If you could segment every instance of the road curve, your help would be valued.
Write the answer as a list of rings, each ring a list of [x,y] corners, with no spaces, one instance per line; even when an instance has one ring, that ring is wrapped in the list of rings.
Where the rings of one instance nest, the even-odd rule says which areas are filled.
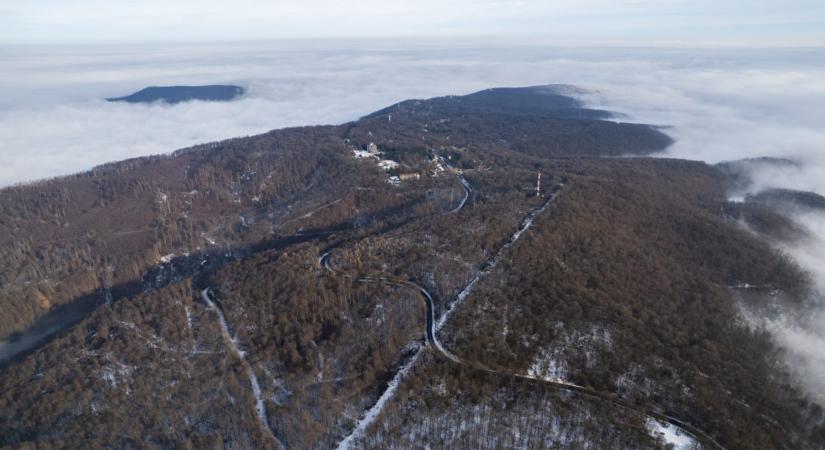
[[[449,212],[456,213],[460,211],[464,207],[470,196],[472,192],[472,189],[469,183],[462,174],[457,172],[456,175],[460,182],[465,192],[464,196],[458,205]]]
[[[466,203],[469,199],[473,191],[471,186],[460,171],[451,166],[442,156],[435,154],[435,157],[440,164],[447,169],[455,174],[457,178],[460,182],[464,191],[464,195],[462,199],[457,206],[449,211],[451,213],[456,213],[460,211],[464,207]]]
[[[319,266],[328,271],[329,272],[334,273],[334,271],[330,264],[330,259],[332,252],[332,248],[319,256],[318,260]]]

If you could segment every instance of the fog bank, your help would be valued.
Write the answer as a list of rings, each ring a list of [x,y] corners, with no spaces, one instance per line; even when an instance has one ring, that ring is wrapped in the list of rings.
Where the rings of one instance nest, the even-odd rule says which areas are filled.
[[[636,120],[675,126],[667,131],[679,140],[670,152],[675,156],[713,161],[762,154],[811,156],[814,143],[823,141],[823,134],[815,126],[825,88],[824,66],[810,61],[824,61],[825,50],[743,51],[659,49],[573,49],[464,43],[452,45],[377,41],[319,42],[149,47],[0,47],[0,159],[0,186],[86,170],[100,163],[142,155],[164,153],[189,145],[289,126],[344,123],[403,99],[467,93],[489,87],[563,83],[575,84],[599,91],[587,100],[627,112]],[[245,98],[229,103],[193,102],[175,105],[136,105],[104,102],[103,98],[126,95],[147,86],[179,84],[236,84],[249,88]]]

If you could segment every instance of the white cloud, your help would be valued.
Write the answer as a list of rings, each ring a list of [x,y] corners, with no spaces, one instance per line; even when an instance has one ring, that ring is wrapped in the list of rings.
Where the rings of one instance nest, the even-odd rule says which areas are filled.
[[[278,127],[319,123],[342,123],[404,98],[464,93],[490,86],[571,83],[598,89],[602,93],[589,101],[628,113],[636,120],[675,126],[669,130],[678,140],[669,155],[712,161],[764,155],[795,157],[816,160],[807,170],[825,169],[825,133],[819,123],[825,101],[825,65],[815,63],[824,59],[825,51],[733,52],[635,49],[573,50],[545,47],[513,47],[473,43],[445,46],[430,42],[412,44],[402,41],[360,41],[330,46],[329,42],[241,45],[140,47],[63,47],[11,52],[1,58],[4,68],[0,78],[0,185],[82,170],[102,162],[167,151],[205,141],[262,132]],[[233,103],[192,103],[173,106],[112,104],[100,100],[109,96],[124,95],[149,85],[197,84],[234,83],[249,87],[248,97]],[[769,176],[763,183],[786,181],[787,186],[825,192],[825,177]]]

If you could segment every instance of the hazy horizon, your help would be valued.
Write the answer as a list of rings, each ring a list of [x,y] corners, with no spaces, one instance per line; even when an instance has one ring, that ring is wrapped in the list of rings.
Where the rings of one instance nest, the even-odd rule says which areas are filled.
[[[199,2],[184,0],[173,3],[153,0],[132,4],[94,0],[47,0],[35,3],[18,2],[0,7],[0,41],[8,43],[57,43],[202,42],[297,38],[354,38],[396,36],[442,36],[447,37],[516,36],[544,43],[551,39],[564,44],[618,41],[624,43],[690,43],[751,45],[821,45],[825,40],[825,4],[815,0],[795,0],[779,3],[766,0],[753,0],[744,5],[734,0],[563,0],[550,3],[538,0],[460,0],[446,3],[432,0],[361,1],[354,3],[342,3],[329,0],[309,0],[299,3],[244,0],[229,3],[217,1]]]

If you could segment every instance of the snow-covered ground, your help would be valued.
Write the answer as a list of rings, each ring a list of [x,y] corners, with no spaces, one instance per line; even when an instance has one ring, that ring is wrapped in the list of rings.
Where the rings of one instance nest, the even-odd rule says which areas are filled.
[[[692,450],[701,448],[695,438],[680,428],[674,425],[662,422],[652,418],[647,418],[647,428],[653,437],[660,436],[667,444],[672,445],[674,450]]]
[[[357,149],[353,149],[355,150],[352,150],[354,155],[357,159],[368,158],[375,156],[375,155],[367,151]]]
[[[563,322],[556,322],[547,325],[554,329],[555,337],[550,348],[542,347],[537,351],[535,359],[531,365],[528,374],[553,381],[559,381],[567,376],[568,362],[575,356],[583,356],[587,368],[592,368],[598,365],[601,354],[611,351],[613,344],[610,330],[596,324],[572,326]]]
[[[385,170],[390,170],[394,168],[398,168],[399,164],[393,160],[379,159],[378,162],[379,167],[383,168]]]
[[[528,370],[528,376],[539,379],[543,379],[556,382],[563,382],[567,375],[567,366],[565,362],[556,358],[553,352],[542,350],[539,355]]]

